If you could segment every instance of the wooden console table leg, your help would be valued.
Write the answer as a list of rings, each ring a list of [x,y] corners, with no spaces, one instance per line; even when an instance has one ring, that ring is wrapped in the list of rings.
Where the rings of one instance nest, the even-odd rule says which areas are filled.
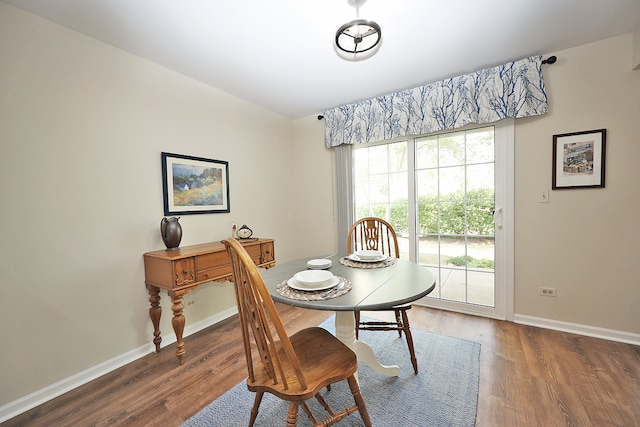
[[[147,285],[148,291],[150,296],[149,299],[151,306],[149,313],[154,329],[154,337],[153,342],[155,345],[155,350],[157,354],[160,350],[160,344],[162,340],[161,336],[161,332],[159,329],[160,320],[162,311],[160,304],[159,288],[151,285]]]
[[[181,294],[179,295],[172,295],[172,308],[174,316],[172,320],[172,324],[176,337],[177,342],[176,345],[176,355],[178,358],[180,366],[183,362],[183,357],[185,353],[184,346],[183,335],[185,323],[185,318],[183,314],[183,295]]]

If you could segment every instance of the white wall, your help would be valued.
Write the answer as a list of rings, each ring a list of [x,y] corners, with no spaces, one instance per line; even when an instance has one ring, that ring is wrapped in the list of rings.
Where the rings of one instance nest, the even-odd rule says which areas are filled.
[[[163,213],[160,153],[164,151],[229,161],[231,213],[182,216],[183,246],[227,238],[230,221],[249,224],[257,236],[276,238],[276,258],[283,261],[299,255],[292,242],[301,236],[290,227],[297,217],[294,193],[297,184],[290,166],[294,156],[292,121],[188,78],[14,8],[0,2],[0,191],[1,209],[0,280],[2,292],[0,300],[0,406],[151,342],[153,329],[148,317],[148,297],[144,284],[143,252],[164,248],[158,229]],[[186,307],[187,326],[236,306],[230,284],[208,284],[197,290],[196,304]],[[162,291],[163,315],[161,329],[165,337],[172,334],[170,301]]]

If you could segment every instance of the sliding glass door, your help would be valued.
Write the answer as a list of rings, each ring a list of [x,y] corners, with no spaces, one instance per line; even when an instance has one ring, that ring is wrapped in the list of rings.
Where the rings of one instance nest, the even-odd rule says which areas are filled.
[[[509,311],[506,302],[511,291],[505,286],[510,282],[511,260],[505,225],[512,226],[509,196],[509,148],[512,143],[512,127],[507,123],[497,126],[486,126],[353,148],[354,186],[354,210],[356,219],[366,216],[377,216],[388,220],[394,227],[400,239],[401,257],[419,263],[430,270],[436,279],[436,289],[419,303],[432,306],[504,319]]]

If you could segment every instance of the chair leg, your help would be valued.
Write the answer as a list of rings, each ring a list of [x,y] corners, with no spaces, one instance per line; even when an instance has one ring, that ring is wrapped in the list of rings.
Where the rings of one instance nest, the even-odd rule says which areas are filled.
[[[401,311],[404,315],[405,312],[402,310],[394,310],[395,313],[396,323],[399,327],[399,325],[404,325],[403,320],[401,317]],[[402,335],[402,329],[398,329],[399,336],[401,339]]]
[[[297,422],[297,418],[299,407],[299,402],[295,401],[291,401],[289,405],[286,424],[287,427],[296,427]]]
[[[353,375],[348,378],[348,382],[351,392],[353,396],[359,412],[364,423],[366,427],[372,427],[372,425],[363,397],[362,397],[358,383],[354,375]]]
[[[316,396],[315,396],[318,401],[328,413],[332,416],[334,415],[334,412],[328,404],[324,398],[319,392]]]
[[[302,401],[300,404],[302,407],[304,411],[313,424],[314,425],[316,425],[318,422],[316,418],[309,407],[306,401]]]
[[[254,402],[250,415],[249,427],[251,427],[254,425],[258,412],[259,407],[263,396],[264,392],[256,392],[256,395],[254,399]]]
[[[418,375],[418,366],[417,359],[415,355],[414,345],[411,332],[407,314],[405,310],[400,310],[402,317],[403,331],[404,329],[406,339],[410,354],[411,361],[414,369],[414,373]]]
[[[355,311],[354,313],[355,319],[355,336],[356,340],[357,340],[359,336],[360,318],[360,313],[359,311]]]

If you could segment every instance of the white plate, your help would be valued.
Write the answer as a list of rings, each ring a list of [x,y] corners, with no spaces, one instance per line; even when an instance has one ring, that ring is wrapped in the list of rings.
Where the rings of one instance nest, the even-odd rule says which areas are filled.
[[[389,256],[383,255],[376,259],[363,259],[358,256],[359,255],[353,254],[351,254],[347,257],[350,259],[357,262],[363,262],[367,263],[378,262],[386,260]]]
[[[327,269],[331,267],[332,265],[332,261],[327,259],[312,259],[307,262],[307,267],[310,269]]]
[[[324,270],[316,270],[308,269],[306,270],[300,271],[294,274],[293,277],[299,284],[307,286],[308,288],[312,288],[322,286],[329,283],[329,282],[334,276],[332,272]]]
[[[328,284],[317,287],[310,288],[310,287],[301,284],[297,282],[294,278],[290,278],[287,282],[288,286],[293,289],[304,291],[312,291],[323,290],[331,288],[337,285],[339,281],[338,277],[334,276]]]
[[[368,260],[377,260],[383,255],[380,251],[376,250],[359,250],[354,253],[361,259],[364,260],[370,259]]]

